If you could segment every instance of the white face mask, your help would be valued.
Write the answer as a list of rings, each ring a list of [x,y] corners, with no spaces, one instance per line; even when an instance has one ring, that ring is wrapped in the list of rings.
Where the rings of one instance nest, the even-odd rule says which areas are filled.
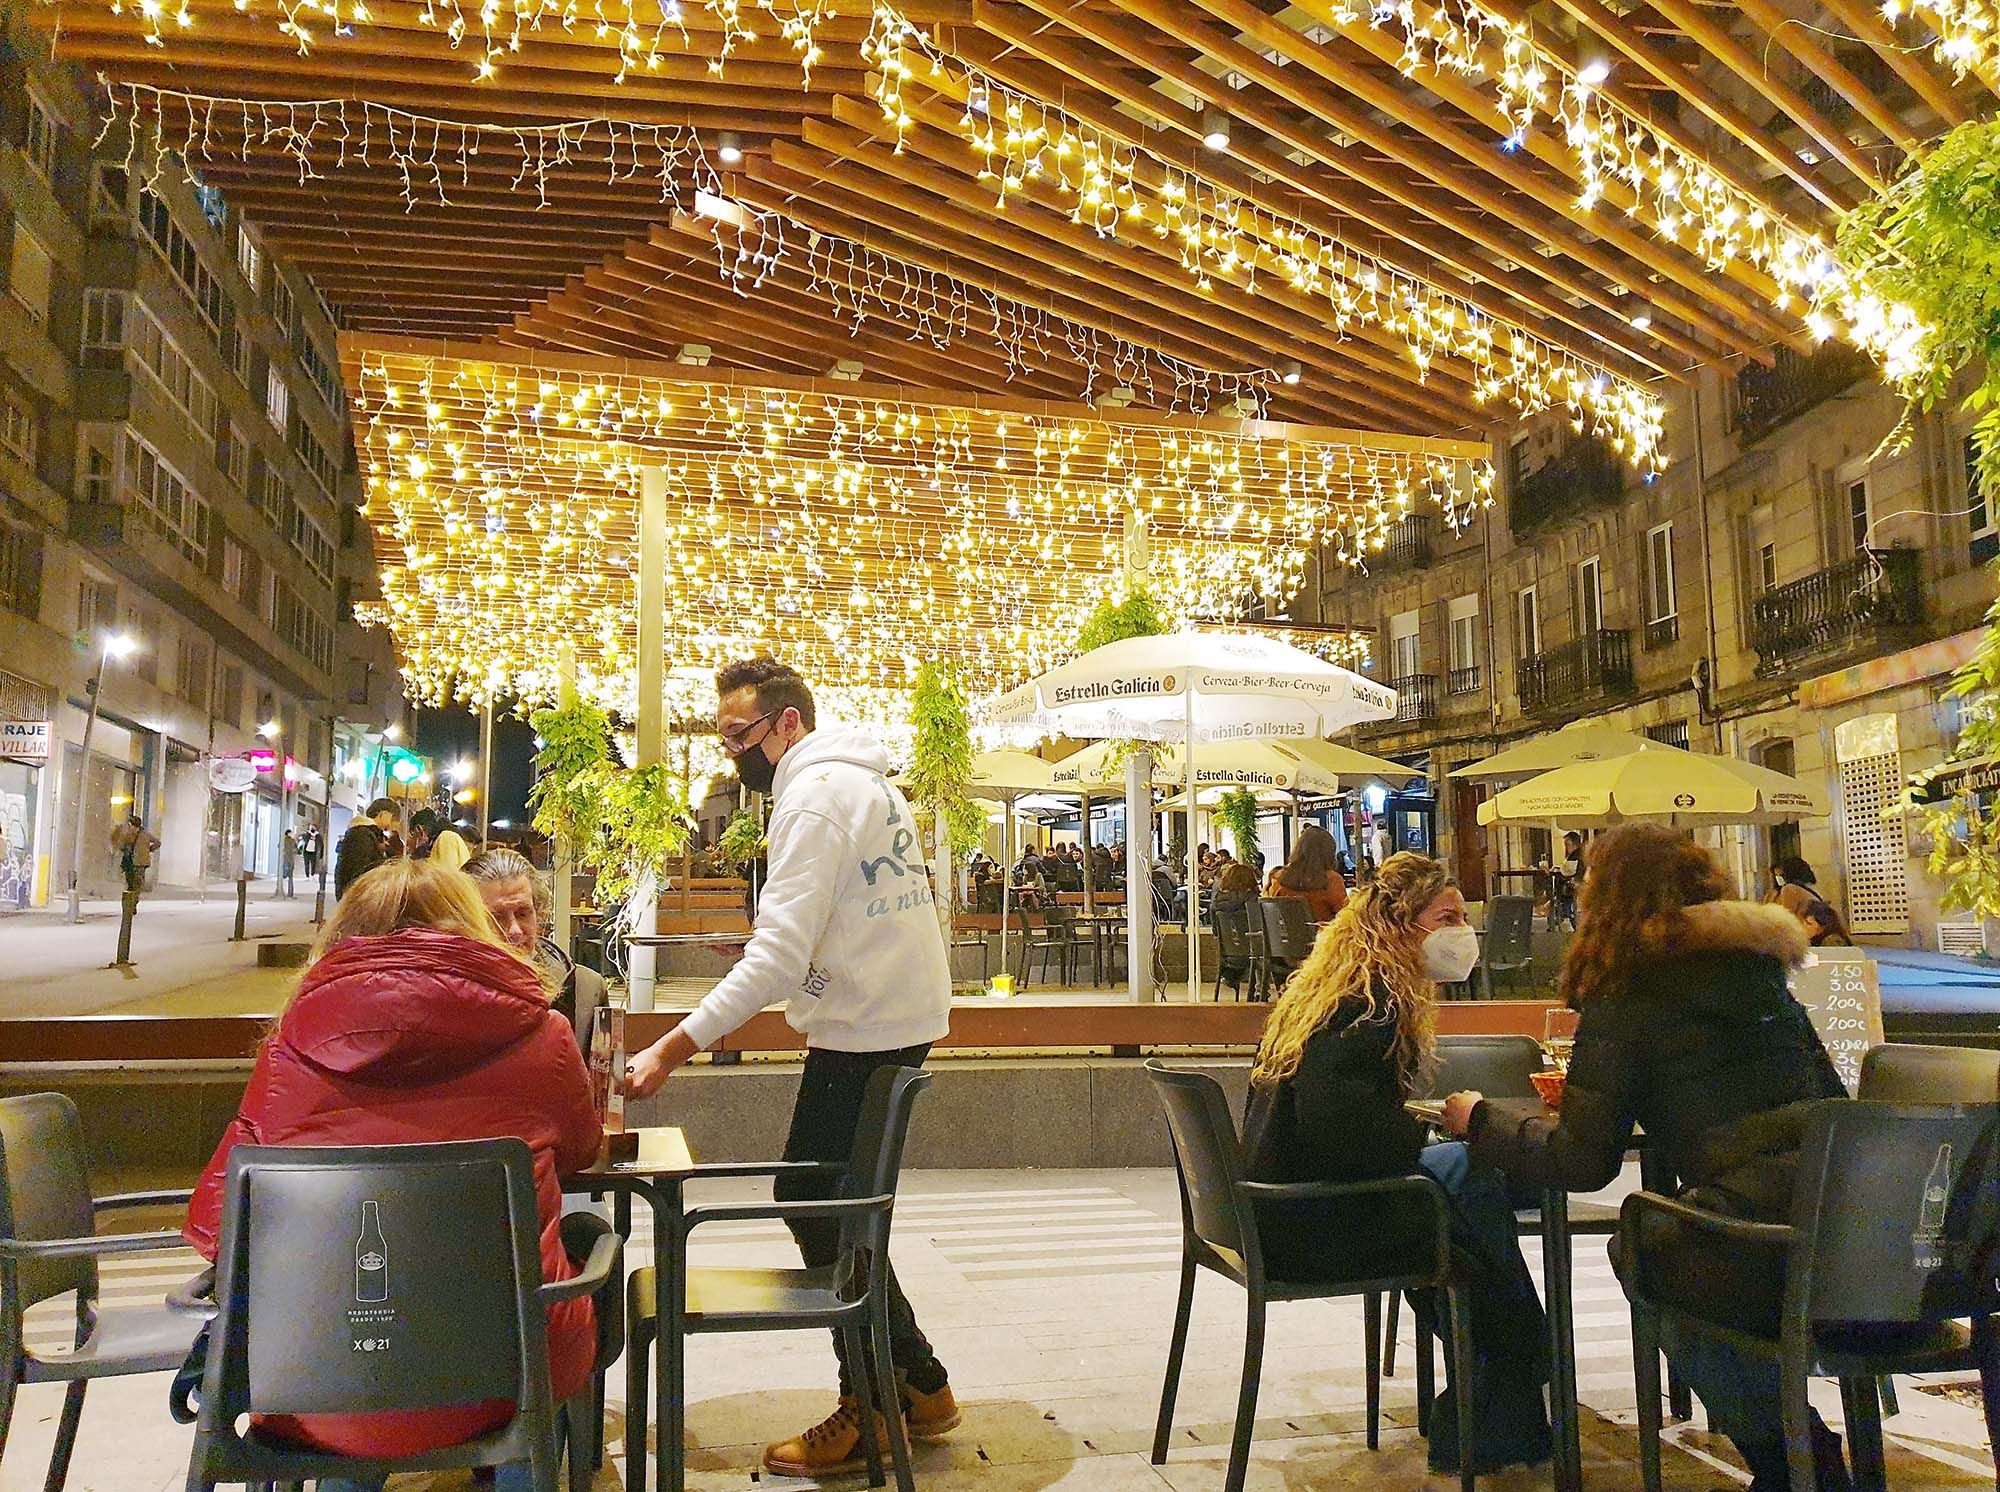
[[[1423,944],[1425,975],[1441,984],[1454,984],[1466,980],[1478,962],[1479,948],[1477,934],[1469,925],[1460,925],[1436,929],[1427,934]]]

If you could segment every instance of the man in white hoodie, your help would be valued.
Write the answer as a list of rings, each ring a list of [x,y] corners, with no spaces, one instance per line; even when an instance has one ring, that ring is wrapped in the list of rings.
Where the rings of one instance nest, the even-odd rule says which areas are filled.
[[[774,799],[768,830],[768,870],[750,939],[738,964],[674,1031],[630,1060],[627,1091],[640,1098],[656,1092],[673,1070],[774,1002],[787,1002],[787,1021],[806,1036],[808,1051],[785,1152],[785,1160],[846,1161],[868,1079],[880,1066],[922,1066],[931,1045],[948,1031],[951,984],[948,957],[937,921],[924,851],[910,805],[886,775],[888,752],[860,730],[833,726],[817,731],[812,694],[798,673],[766,656],[732,665],[718,674],[717,729],[745,787]],[[919,1439],[938,1438],[960,1422],[949,1384],[892,1273],[889,1283],[891,1353],[910,1434]],[[853,1372],[836,1333],[842,1396],[833,1416],[799,1437],[767,1447],[763,1465],[776,1475],[819,1477],[857,1470],[865,1464]],[[813,1219],[789,1224],[809,1268],[837,1261],[839,1225]],[[780,1178],[775,1193],[783,1201],[831,1196],[825,1180]]]

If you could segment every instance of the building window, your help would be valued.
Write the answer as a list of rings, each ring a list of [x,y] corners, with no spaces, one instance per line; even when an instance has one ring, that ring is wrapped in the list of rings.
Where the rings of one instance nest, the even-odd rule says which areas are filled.
[[[222,548],[222,585],[231,596],[241,599],[244,593],[246,576],[245,551],[242,545],[232,538],[224,536]]]
[[[1776,543],[1766,543],[1758,550],[1758,569],[1760,588],[1767,593],[1778,586]]]
[[[61,130],[55,116],[42,99],[31,91],[28,96],[28,122],[25,151],[29,163],[45,183],[53,187],[56,177],[56,166]]]
[[[149,186],[140,188],[140,217],[141,225],[212,330],[219,330],[225,321],[225,303],[220,285],[199,258],[194,242],[173,218],[165,199]]]
[[[314,573],[330,584],[333,578],[334,552],[331,542],[323,529],[301,507],[294,505],[287,528],[287,537],[292,546],[305,560]]]
[[[1421,671],[1420,648],[1419,613],[1414,610],[1399,614],[1392,618],[1390,626],[1390,658],[1392,679],[1407,679],[1416,677]]]
[[[92,361],[92,353],[121,351],[124,346],[127,297],[124,291],[90,288],[85,291],[81,347],[85,361]]]
[[[1651,740],[1683,750],[1690,749],[1690,728],[1687,720],[1678,720],[1644,727],[1644,734]]]
[[[270,422],[281,437],[287,435],[289,428],[290,396],[288,387],[274,366],[266,369],[265,405]]]
[[[193,363],[170,338],[148,307],[141,303],[135,308],[133,346],[141,364],[150,372],[166,394],[191,420],[195,429],[207,436],[217,428],[218,405],[216,397],[207,383],[196,371]]]
[[[293,410],[290,437],[291,446],[307,469],[329,497],[334,496],[337,490],[338,473],[325,448],[308,426],[299,410]]]
[[[130,224],[130,173],[123,165],[98,160],[92,164],[89,216],[91,227],[124,229]]]
[[[180,475],[169,467],[150,446],[127,429],[124,436],[124,479],[130,499],[129,510],[143,523],[169,542],[189,561],[205,567],[209,545],[211,516],[209,505],[193,493]]]
[[[217,426],[216,445],[216,460],[218,468],[229,482],[241,492],[245,489],[247,474],[247,450],[231,417],[223,414]]]
[[[1480,687],[1479,597],[1475,594],[1453,598],[1447,605],[1449,675],[1449,687],[1451,693],[1471,693]]]
[[[1523,661],[1540,654],[1539,616],[1537,590],[1535,586],[1528,586],[1517,592],[1517,657]]]
[[[86,440],[83,451],[81,488],[85,501],[95,505],[109,504],[114,501],[114,463],[110,452],[95,440]]]
[[[0,526],[0,608],[32,620],[38,619],[41,604],[42,543],[38,535],[28,530]]]
[[[206,713],[209,700],[212,652],[208,639],[190,635],[181,640],[177,658],[175,694]]]
[[[1866,476],[1844,480],[1843,484],[1845,517],[1853,550],[1858,554],[1870,546],[1872,526],[1870,484]]]
[[[330,622],[306,603],[292,587],[280,579],[274,579],[273,593],[274,607],[273,624],[280,638],[301,653],[322,671],[331,671],[333,630]]]
[[[233,330],[230,337],[229,360],[238,381],[247,392],[252,386],[252,360],[253,342],[246,329],[240,327]]]
[[[37,323],[46,323],[50,306],[52,279],[52,257],[44,246],[16,220],[14,228],[9,275],[9,291]]]
[[[34,466],[38,442],[38,420],[35,408],[25,396],[10,387],[0,392],[0,445],[29,467]]]
[[[294,337],[297,315],[293,296],[281,272],[274,267],[271,279],[269,300],[271,312],[277,323],[281,336],[288,341]]]
[[[1677,617],[1677,593],[1673,554],[1673,532],[1671,522],[1653,527],[1647,534],[1646,557],[1648,623],[1658,623]]]
[[[291,490],[270,460],[266,458],[261,460],[256,480],[252,484],[254,500],[260,512],[278,531],[286,532],[288,516],[296,506]]]
[[[1961,442],[1970,533],[1970,561],[1976,565],[1988,563],[2000,554],[2000,523],[1996,523],[1996,515],[1987,501],[1979,469],[1975,438],[1968,436]]]
[[[244,693],[244,671],[239,665],[230,664],[221,668],[220,683],[215,708],[217,718],[233,728],[241,726],[241,704]]]
[[[158,658],[167,641],[158,614],[136,604],[125,609],[123,632],[141,644],[130,657],[127,665],[135,675],[150,683],[158,682]]]
[[[329,411],[339,415],[344,409],[343,390],[339,379],[329,361],[320,352],[310,335],[303,332],[295,339],[294,348],[296,355]]]
[[[237,234],[237,263],[242,274],[253,294],[259,293],[263,260],[261,252],[245,227],[239,226]]]
[[[1577,635],[1581,637],[1593,635],[1603,629],[1603,612],[1600,558],[1593,555],[1577,564],[1573,575],[1575,616]]]
[[[77,615],[77,631],[93,641],[102,634],[116,630],[118,615],[118,595],[116,585],[87,575],[79,583]]]

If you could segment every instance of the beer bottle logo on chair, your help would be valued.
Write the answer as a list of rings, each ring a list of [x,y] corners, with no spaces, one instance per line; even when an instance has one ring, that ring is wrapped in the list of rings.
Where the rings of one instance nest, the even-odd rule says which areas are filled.
[[[362,1204],[362,1220],[360,1234],[355,1244],[355,1298],[358,1303],[385,1303],[389,1297],[387,1246],[380,1223],[378,1202],[366,1199]]]
[[[1949,1142],[1939,1146],[1933,1166],[1924,1180],[1920,1202],[1917,1238],[1928,1241],[1939,1239],[1944,1231],[1951,1178],[1952,1147]]]

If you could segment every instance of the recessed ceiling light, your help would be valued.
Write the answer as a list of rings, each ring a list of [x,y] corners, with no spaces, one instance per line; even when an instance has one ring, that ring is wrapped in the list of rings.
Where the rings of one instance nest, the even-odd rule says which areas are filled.
[[[1611,70],[1609,62],[1602,59],[1593,59],[1581,67],[1576,74],[1577,82],[1595,88],[1608,80]]]
[[[1636,329],[1643,331],[1648,329],[1651,324],[1650,314],[1642,313],[1631,317],[1631,325]]]
[[[1302,376],[1302,369],[1300,363],[1295,360],[1287,360],[1279,365],[1279,371],[1282,382],[1288,386],[1294,386],[1300,383]]]
[[[741,163],[743,159],[742,143],[739,135],[732,131],[724,131],[718,138],[718,155],[723,164],[733,166]]]
[[[1204,144],[1211,150],[1220,151],[1228,150],[1231,143],[1230,119],[1228,113],[1222,109],[1211,106],[1203,111],[1202,124]]]

